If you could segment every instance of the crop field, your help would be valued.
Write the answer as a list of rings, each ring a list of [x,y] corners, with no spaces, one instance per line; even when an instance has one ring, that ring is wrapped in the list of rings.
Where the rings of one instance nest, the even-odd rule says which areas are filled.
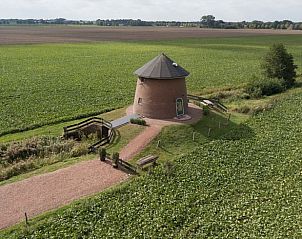
[[[302,67],[301,45],[302,35],[295,36],[262,36],[207,39],[209,38],[166,41],[123,42],[106,42],[86,44],[60,44],[20,45],[0,46],[0,135],[35,128],[40,126],[98,114],[104,111],[122,107],[132,103],[137,78],[132,74],[135,70],[160,53],[164,52],[192,73],[188,81],[188,88],[190,93],[199,94],[218,89],[239,87],[248,82],[252,75],[260,72],[259,61],[273,42],[283,42],[294,55],[297,64]]]
[[[302,215],[301,208],[302,182],[301,184],[302,150],[301,136],[302,130],[302,110],[299,106],[302,102],[302,95],[295,93],[276,103],[273,109],[251,118],[241,128],[241,139],[233,138],[234,132],[230,131],[229,135],[205,143],[175,160],[173,168],[159,167],[152,174],[146,175],[105,193],[72,205],[33,221],[27,230],[19,226],[12,231],[2,232],[2,238],[68,238],[72,237],[83,238],[177,238],[298,238],[302,236],[301,231]]]
[[[26,44],[49,43],[93,42],[104,41],[118,41],[167,40],[193,38],[226,37],[253,36],[276,35],[302,35],[301,31],[278,30],[266,29],[216,29],[194,28],[164,27],[111,27],[89,26],[55,26],[45,25],[43,26],[0,26],[0,44]]]

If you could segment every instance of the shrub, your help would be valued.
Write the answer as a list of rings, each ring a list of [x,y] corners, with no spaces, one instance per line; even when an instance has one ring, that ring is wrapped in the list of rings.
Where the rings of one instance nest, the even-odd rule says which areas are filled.
[[[89,153],[88,146],[86,143],[81,143],[79,144],[74,147],[73,148],[70,153],[72,157],[77,157],[88,154]]]
[[[107,160],[106,159],[107,153],[105,148],[100,148],[99,151],[100,160],[103,161]]]
[[[251,96],[253,98],[259,98],[262,96],[268,96],[279,93],[283,92],[286,88],[284,82],[278,79],[262,78],[258,78],[260,79],[253,79],[246,87],[245,92]]]
[[[208,106],[204,105],[203,106],[203,115],[206,116],[210,114],[210,110]]]
[[[29,171],[38,167],[33,159],[31,159],[26,161],[21,161],[18,163],[12,165],[12,167],[4,168],[6,169],[1,170],[0,177],[0,181],[6,180],[10,178],[18,175]]]
[[[72,157],[76,157],[84,155],[88,153],[88,142],[77,143],[72,140],[64,140],[59,137],[40,136],[42,137],[35,137],[28,139],[22,141],[2,144],[0,146],[0,181],[4,180],[17,175],[23,173],[39,168],[42,166],[52,164],[59,161]]]
[[[130,122],[133,124],[142,125],[142,126],[146,126],[146,121],[142,119],[136,119],[132,118],[131,120],[130,118]]]
[[[245,105],[244,105],[240,107],[235,109],[236,112],[245,114],[249,114],[252,110],[249,106]]]
[[[2,146],[1,147],[0,153],[6,162],[10,163],[14,163],[19,161],[24,160],[30,157],[47,157],[54,154],[58,154],[71,151],[75,144],[75,141],[69,140],[63,140],[58,137],[51,137],[44,136],[40,137],[34,137],[23,141],[10,143]]]
[[[292,54],[288,53],[284,45],[282,44],[274,44],[270,49],[270,50],[265,57],[262,66],[265,75],[270,78],[275,78],[284,80],[285,83],[287,88],[292,87],[295,81],[297,65],[294,64],[294,60]]]

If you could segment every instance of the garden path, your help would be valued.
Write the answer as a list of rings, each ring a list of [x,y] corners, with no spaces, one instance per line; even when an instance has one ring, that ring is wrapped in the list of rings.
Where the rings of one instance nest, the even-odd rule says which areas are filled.
[[[65,205],[83,197],[95,194],[104,190],[112,186],[120,183],[128,179],[129,175],[121,171],[113,169],[109,163],[104,163],[97,159],[86,161],[52,172],[40,175],[34,176],[25,180],[5,185],[0,187],[0,229],[6,228],[24,220],[24,212],[31,218],[42,213]],[[172,124],[181,124],[176,120],[156,120],[146,119],[148,125],[142,133],[136,137],[120,152],[121,159],[128,160],[143,150],[160,132],[164,126]],[[185,123],[193,123],[198,121],[201,117],[201,110],[196,107],[191,107],[189,113],[194,117],[190,120]],[[131,108],[128,108],[127,113],[131,111]]]

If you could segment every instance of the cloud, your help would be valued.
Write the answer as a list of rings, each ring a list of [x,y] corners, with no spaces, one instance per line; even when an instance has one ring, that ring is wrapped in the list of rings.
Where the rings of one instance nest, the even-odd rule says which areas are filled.
[[[1,7],[0,10],[0,18],[50,18],[63,17],[69,19],[82,19],[86,20],[128,18],[148,20],[170,20],[193,21],[199,20],[202,15],[211,14],[215,15],[217,19],[221,19],[229,21],[254,20],[279,20],[288,19],[296,21],[302,21],[300,10],[302,7],[302,0],[296,0],[278,1],[270,0],[256,0],[252,1],[232,0],[226,0],[222,1],[214,0],[201,0],[197,1],[183,0],[63,0],[0,0]]]

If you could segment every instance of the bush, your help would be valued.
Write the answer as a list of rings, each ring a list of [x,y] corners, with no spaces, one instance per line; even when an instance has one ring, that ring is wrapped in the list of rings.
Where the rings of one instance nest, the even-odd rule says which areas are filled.
[[[261,78],[259,79],[255,79],[250,82],[247,86],[245,90],[245,92],[251,96],[253,98],[259,98],[262,96],[269,96],[271,95],[280,93],[286,90],[285,83],[281,80],[274,78],[276,79],[265,78]]]
[[[16,142],[1,144],[0,147],[0,181],[7,179],[13,176],[33,170],[41,167],[47,165],[60,161],[67,158],[74,157],[78,157],[84,155],[88,153],[88,147],[89,142],[76,143],[75,141],[71,140],[64,140],[59,137],[40,136],[42,137],[35,137]]]
[[[235,109],[236,112],[244,114],[249,114],[252,110],[249,106],[245,105],[244,105],[240,107]]]
[[[70,153],[72,157],[77,157],[88,154],[89,152],[88,145],[84,143],[83,143],[76,145],[71,151]]]
[[[265,57],[262,66],[265,75],[270,78],[275,78],[284,80],[286,87],[288,88],[294,85],[296,74],[297,65],[294,64],[294,60],[292,54],[288,53],[284,45],[282,44],[274,44],[270,49],[270,50]]]
[[[106,159],[107,153],[105,148],[100,148],[99,151],[100,160],[103,161],[107,160]]]
[[[17,163],[12,165],[11,167],[5,168],[2,171],[1,169],[0,177],[0,181],[2,181],[6,180],[10,178],[18,175],[29,171],[38,167],[33,159],[30,160],[25,161],[21,161]]]
[[[63,140],[57,137],[51,137],[43,136],[41,137],[34,137],[23,141],[10,143],[5,145],[1,145],[0,153],[6,162],[11,163],[15,163],[22,160],[25,160],[30,157],[46,157],[50,156],[54,154],[58,154],[66,152],[70,152],[75,145],[75,141],[69,140]]]
[[[208,106],[203,105],[203,115],[206,116],[210,114],[210,110]]]
[[[136,119],[132,118],[131,120],[130,118],[130,122],[133,124],[142,125],[142,126],[146,126],[146,121],[142,119]]]

